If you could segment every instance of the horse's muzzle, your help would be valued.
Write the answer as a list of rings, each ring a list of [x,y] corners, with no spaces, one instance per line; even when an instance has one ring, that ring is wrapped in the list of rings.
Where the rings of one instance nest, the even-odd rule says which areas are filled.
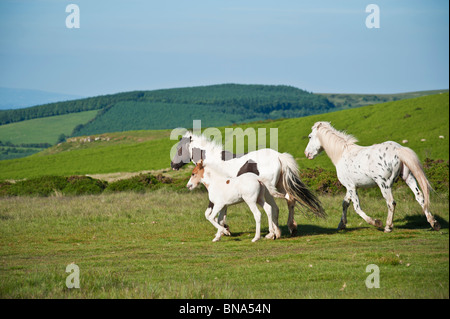
[[[174,170],[178,170],[184,165],[181,163],[177,163],[171,162],[171,164],[170,164],[172,169]]]
[[[307,159],[311,160],[314,159],[315,155],[313,155],[313,154],[306,151],[304,153]]]

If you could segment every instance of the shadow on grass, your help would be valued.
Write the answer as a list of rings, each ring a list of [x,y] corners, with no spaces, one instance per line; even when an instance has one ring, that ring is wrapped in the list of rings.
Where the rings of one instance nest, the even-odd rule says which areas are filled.
[[[280,226],[281,234],[282,234],[281,238],[299,237],[306,236],[342,233],[351,232],[363,229],[370,227],[371,226],[361,227],[351,227],[353,228],[348,227],[344,230],[337,230],[337,228],[328,228],[315,225],[303,224],[298,226],[296,234],[292,235],[290,233],[287,225]],[[243,236],[247,235],[249,237],[255,234],[251,231],[247,232],[234,232],[230,230],[231,234],[231,238],[236,241],[241,241]],[[269,233],[268,227],[267,229],[261,228],[261,237],[263,237]]]
[[[376,229],[383,233],[383,228],[377,228],[369,225],[358,227],[348,227],[344,230],[337,230],[337,228],[322,227],[322,226],[307,224],[302,224],[298,226],[296,235],[291,235],[287,225],[279,226],[282,234],[281,238],[301,237],[305,236],[324,235],[328,235],[340,233],[347,233],[364,229],[371,228]],[[394,221],[394,228],[405,229],[431,229],[430,225],[427,221],[425,215],[409,215],[396,221],[403,224],[397,226]],[[251,231],[245,232],[233,232],[231,228],[231,234],[230,238],[235,241],[240,241],[245,240],[246,237],[251,238],[255,233]],[[449,222],[438,216],[434,216],[436,220],[440,223],[442,229],[449,229]],[[269,232],[268,228],[261,228],[261,235],[262,239]]]
[[[356,227],[350,228],[348,227],[344,230],[337,230],[337,227],[335,228],[322,227],[322,226],[306,224],[302,224],[297,226],[297,233],[293,236],[291,235],[287,226],[281,226],[280,228],[282,232],[282,237],[298,237],[305,236],[317,235],[330,234],[334,234],[342,232],[351,232],[366,228],[368,227]]]
[[[425,215],[421,214],[416,214],[418,215],[408,215],[398,221],[405,223],[401,225],[397,226],[396,226],[394,221],[394,226],[395,228],[404,229],[426,229],[431,228],[431,227],[426,218]],[[440,217],[436,215],[435,214],[434,218],[438,221],[441,226],[441,229],[449,229],[449,222]]]

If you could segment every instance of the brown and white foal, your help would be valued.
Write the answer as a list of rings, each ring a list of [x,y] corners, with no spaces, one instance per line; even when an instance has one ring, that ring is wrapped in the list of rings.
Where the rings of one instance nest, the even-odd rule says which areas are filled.
[[[186,187],[191,190],[198,186],[200,182],[204,184],[208,191],[209,198],[210,202],[214,204],[212,210],[206,210],[205,216],[218,230],[213,242],[219,241],[223,234],[230,235],[229,231],[220,224],[222,220],[227,207],[242,202],[246,202],[254,216],[256,224],[256,231],[255,236],[252,240],[253,243],[261,238],[260,231],[261,214],[257,206],[257,204],[264,208],[269,220],[269,228],[272,233],[274,227],[279,227],[273,224],[270,206],[273,203],[267,203],[265,199],[266,186],[262,182],[258,180],[258,176],[252,173],[248,173],[232,178],[223,175],[210,164],[205,165],[201,159],[192,171],[191,177]],[[215,219],[216,215],[220,212],[217,222]]]

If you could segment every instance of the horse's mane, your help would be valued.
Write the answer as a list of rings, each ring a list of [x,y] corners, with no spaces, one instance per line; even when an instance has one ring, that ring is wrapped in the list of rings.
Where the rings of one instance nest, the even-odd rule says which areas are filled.
[[[348,146],[353,145],[358,141],[354,136],[337,130],[328,122],[316,122],[311,129],[317,129],[317,135],[320,141],[322,146],[325,150],[330,158],[334,163],[341,157],[343,152]]]
[[[216,159],[216,158],[220,159],[221,158],[221,154],[223,150],[223,146],[221,143],[214,140],[211,140],[211,138],[203,135],[203,134],[199,135],[191,133],[193,132],[187,131],[183,137],[186,137],[191,138],[190,147],[191,149],[196,147],[206,151],[206,158],[208,159],[212,158],[212,157]]]

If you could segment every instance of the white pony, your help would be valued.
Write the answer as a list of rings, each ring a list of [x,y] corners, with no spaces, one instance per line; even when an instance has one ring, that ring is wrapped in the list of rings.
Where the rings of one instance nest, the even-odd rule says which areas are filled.
[[[309,209],[317,216],[324,218],[326,215],[317,197],[304,185],[300,179],[298,166],[293,156],[288,153],[280,153],[274,150],[266,148],[251,152],[244,155],[235,155],[223,150],[222,145],[217,143],[202,135],[195,135],[188,131],[180,140],[177,146],[177,152],[172,160],[171,165],[172,169],[178,169],[191,161],[196,163],[202,158],[204,163],[212,163],[219,169],[223,175],[230,177],[235,177],[248,172],[255,173],[268,189],[266,193],[266,201],[271,203],[272,219],[278,221],[278,208],[275,201],[271,201],[268,197],[273,196],[286,199],[289,211],[288,222],[287,222],[290,233],[294,235],[297,230],[297,225],[294,219],[294,208],[297,203]],[[266,236],[268,238],[279,238],[281,234],[278,227],[274,228],[275,233],[271,233]],[[211,204],[206,213],[210,210]]]
[[[343,203],[343,212],[338,229],[345,229],[347,221],[346,214],[351,199],[355,210],[364,220],[370,224],[382,228],[382,222],[366,215],[361,208],[356,188],[378,186],[387,203],[388,209],[388,215],[384,232],[391,232],[393,228],[393,217],[396,204],[392,195],[391,187],[400,175],[415,194],[416,199],[422,207],[428,221],[435,230],[439,230],[440,226],[429,211],[430,198],[429,194],[431,187],[425,175],[420,162],[414,151],[395,142],[390,141],[366,147],[356,145],[357,139],[352,136],[339,131],[332,127],[329,122],[317,122],[312,126],[312,131],[309,135],[309,142],[305,150],[305,154],[308,159],[312,159],[324,149],[335,166],[338,179],[347,190]],[[417,186],[417,181],[422,191]]]
[[[204,184],[208,191],[209,200],[214,204],[213,209],[209,212],[207,209],[205,216],[218,230],[213,242],[219,241],[223,234],[230,235],[229,231],[219,223],[223,215],[219,217],[217,222],[214,217],[220,212],[224,212],[224,208],[245,201],[254,215],[256,226],[256,231],[255,236],[252,240],[253,243],[261,238],[260,231],[261,214],[256,204],[264,208],[269,218],[269,228],[272,228],[270,213],[270,206],[264,199],[266,188],[263,183],[259,181],[257,175],[250,173],[244,174],[237,177],[231,178],[224,176],[210,165],[203,165],[203,161],[199,160],[192,172],[191,177],[186,186],[191,190],[198,186],[200,182]]]

